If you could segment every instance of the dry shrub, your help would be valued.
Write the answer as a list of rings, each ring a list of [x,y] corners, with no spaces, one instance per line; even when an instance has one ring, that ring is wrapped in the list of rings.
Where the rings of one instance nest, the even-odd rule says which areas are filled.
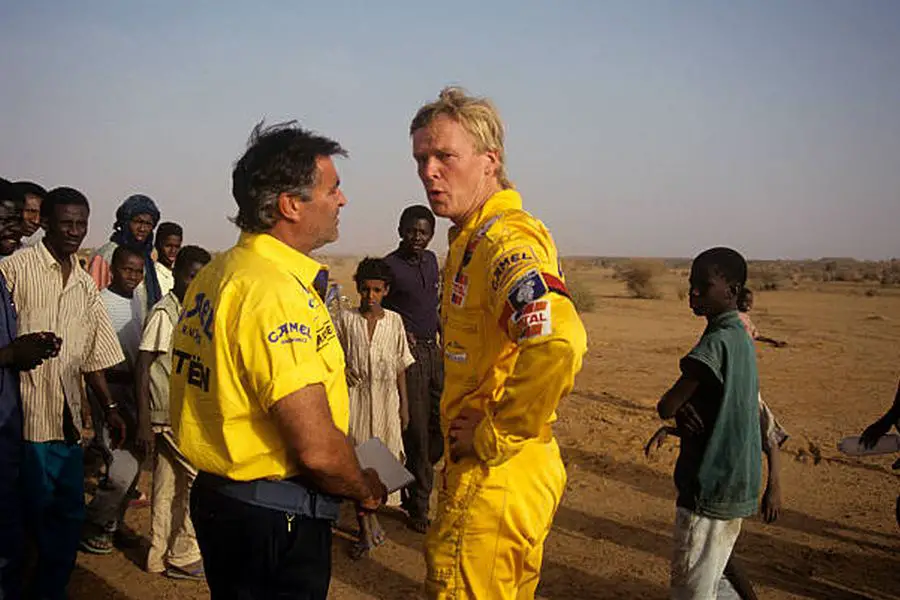
[[[881,280],[881,284],[886,286],[889,285],[895,285],[900,284],[900,259],[893,259],[882,263]]]
[[[592,313],[596,306],[596,300],[595,296],[587,284],[577,278],[572,278],[571,276],[567,278],[566,285],[577,311],[581,313]]]
[[[865,296],[868,297],[874,297],[878,295],[878,293],[876,289],[867,289],[865,292]]]
[[[633,260],[618,268],[618,278],[624,281],[628,292],[634,297],[644,299],[660,299],[662,295],[658,286],[657,278],[664,273],[665,267],[661,262],[649,260]]]
[[[773,263],[770,264],[750,265],[749,272],[750,287],[757,290],[766,291],[774,291],[779,289],[783,286],[784,274],[780,267]]]
[[[686,300],[690,292],[689,287],[685,286],[680,286],[677,291],[677,296],[680,301]]]

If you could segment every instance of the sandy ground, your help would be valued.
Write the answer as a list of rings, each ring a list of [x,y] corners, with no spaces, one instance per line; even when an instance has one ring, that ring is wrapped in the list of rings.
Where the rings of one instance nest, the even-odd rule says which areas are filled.
[[[783,449],[784,512],[776,525],[766,525],[757,520],[747,521],[735,551],[764,598],[877,599],[900,597],[900,532],[894,520],[894,505],[900,486],[890,466],[896,455],[854,459],[838,454],[835,443],[844,436],[858,433],[891,403],[900,371],[900,290],[881,290],[872,298],[863,294],[865,288],[835,284],[810,284],[809,289],[758,294],[754,318],[763,333],[791,342],[784,350],[760,346],[758,352],[763,394],[792,436]],[[641,446],[660,424],[653,408],[658,397],[676,377],[678,360],[690,347],[704,326],[675,295],[683,283],[670,276],[665,300],[626,299],[621,283],[612,279],[608,271],[575,267],[569,275],[594,291],[598,306],[584,317],[591,347],[574,394],[563,402],[556,431],[568,466],[569,486],[546,548],[540,595],[545,598],[664,598],[667,593],[668,563],[674,508],[674,489],[671,478],[678,442],[669,442],[653,460],[644,458]],[[417,597],[423,577],[422,538],[406,529],[397,517],[383,518],[390,540],[369,559],[354,564],[346,558],[347,537],[339,532],[335,542],[331,599],[392,599]],[[182,598],[208,598],[204,584],[176,582],[140,570],[146,549],[103,557],[80,555],[71,586],[72,600]],[[127,522],[146,537],[149,527],[149,509],[130,512]],[[350,529],[353,521],[347,514],[340,526]]]

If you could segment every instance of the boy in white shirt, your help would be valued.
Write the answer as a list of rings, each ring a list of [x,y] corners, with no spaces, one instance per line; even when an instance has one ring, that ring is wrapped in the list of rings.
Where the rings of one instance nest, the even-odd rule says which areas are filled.
[[[105,371],[111,395],[126,423],[130,423],[129,431],[134,431],[137,409],[134,397],[134,372],[145,313],[143,303],[136,300],[134,290],[144,280],[144,251],[126,246],[118,246],[113,254],[111,267],[112,283],[99,293],[125,356],[124,361]],[[116,541],[123,545],[132,545],[138,541],[120,530],[131,492],[137,484],[140,471],[141,456],[135,450],[131,439],[113,449],[107,428],[95,422],[95,444],[99,445],[107,460],[107,476],[87,508],[85,531],[81,541],[81,549],[92,554],[110,554]],[[95,421],[102,419],[102,411],[94,409]]]

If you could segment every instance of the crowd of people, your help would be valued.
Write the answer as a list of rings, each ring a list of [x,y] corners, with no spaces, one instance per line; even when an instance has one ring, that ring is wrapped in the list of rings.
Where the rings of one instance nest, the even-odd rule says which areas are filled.
[[[355,270],[358,308],[332,302],[327,268],[310,254],[338,238],[338,214],[346,202],[333,158],[347,154],[339,143],[290,123],[255,129],[232,174],[239,242],[216,257],[197,245],[183,246],[183,227],[161,220],[160,208],[146,195],[132,195],[119,206],[111,239],[81,264],[77,257],[91,217],[88,199],[76,189],[0,180],[0,453],[0,599],[64,599],[78,549],[102,556],[138,540],[124,525],[125,512],[134,504],[142,464],[152,462],[150,547],[145,569],[175,579],[206,580],[213,599],[326,598],[331,575],[332,529],[342,502],[354,502],[360,532],[350,556],[361,560],[386,540],[376,512],[385,504],[398,507],[424,539],[428,598],[533,598],[539,581],[544,544],[567,482],[552,426],[560,402],[571,390],[587,349],[587,335],[570,295],[550,231],[527,212],[506,173],[503,126],[492,102],[450,87],[416,112],[409,129],[417,169],[430,205],[408,206],[399,217],[399,247],[382,258],[365,258]],[[784,342],[761,337],[747,314],[752,307],[745,258],[729,248],[711,248],[694,259],[690,276],[690,306],[708,325],[696,345],[681,361],[681,376],[659,401],[659,415],[676,423],[661,428],[647,444],[648,453],[670,435],[680,437],[671,597],[710,599],[728,584],[743,598],[755,597],[747,577],[729,560],[744,519],[758,512],[764,454],[770,467],[761,508],[767,522],[777,518],[781,501],[778,450],[788,436],[760,395],[753,339],[781,346]],[[411,486],[388,490],[375,470],[361,468],[354,448],[377,437],[414,476]],[[453,222],[444,269],[430,250],[436,216]],[[103,476],[89,503],[85,505],[85,451],[102,457]],[[898,420],[900,389],[893,409],[865,432],[869,445]]]

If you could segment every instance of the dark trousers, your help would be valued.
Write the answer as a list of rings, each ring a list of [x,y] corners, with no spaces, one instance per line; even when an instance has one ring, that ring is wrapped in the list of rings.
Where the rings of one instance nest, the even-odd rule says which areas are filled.
[[[213,600],[326,600],[331,572],[331,521],[307,518],[248,504],[224,495],[204,484],[202,475],[195,482],[191,492],[190,510],[202,556],[206,578]]]
[[[62,600],[66,598],[66,588],[75,563],[85,514],[83,451],[80,445],[63,442],[51,442],[37,443],[25,442],[21,474],[25,502],[24,506],[26,531],[37,543],[37,564],[31,587],[32,596],[43,600]]]
[[[403,436],[406,459],[406,468],[415,476],[415,482],[404,491],[404,506],[413,518],[423,518],[427,516],[434,477],[434,466],[440,459],[443,453],[443,437],[440,425],[440,400],[443,387],[443,357],[440,349],[434,342],[426,343],[418,341],[410,347],[416,362],[406,371],[406,378],[409,409],[409,425]]]
[[[24,530],[23,525],[21,483],[19,477],[22,449],[22,441],[5,438],[0,430],[0,600],[20,600],[21,590],[24,544]]]

